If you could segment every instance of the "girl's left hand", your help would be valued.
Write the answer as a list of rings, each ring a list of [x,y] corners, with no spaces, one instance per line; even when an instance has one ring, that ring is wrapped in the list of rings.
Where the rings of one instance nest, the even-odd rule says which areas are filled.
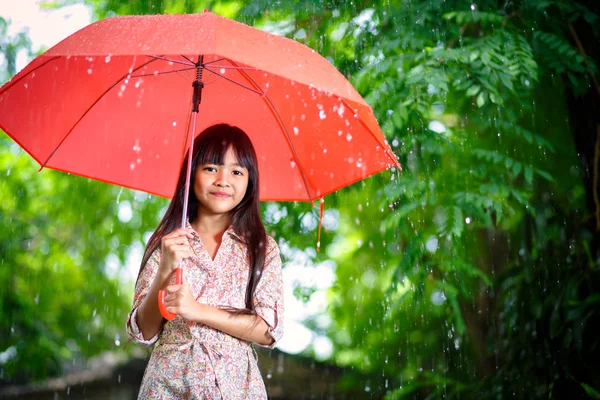
[[[198,316],[200,305],[195,299],[193,294],[187,284],[183,284],[181,285],[171,285],[166,288],[167,294],[165,298],[165,304],[167,311],[174,313],[188,320],[195,320]]]

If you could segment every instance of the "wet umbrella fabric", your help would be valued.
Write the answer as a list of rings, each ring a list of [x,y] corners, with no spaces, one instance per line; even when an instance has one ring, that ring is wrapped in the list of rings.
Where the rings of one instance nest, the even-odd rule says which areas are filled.
[[[44,167],[51,168],[167,197],[172,197],[189,138],[192,84],[200,75],[204,86],[195,134],[215,123],[224,122],[238,126],[248,133],[257,151],[261,177],[260,200],[287,201],[312,201],[392,166],[400,167],[381,131],[370,107],[345,78],[322,56],[300,43],[256,29],[209,12],[200,14],[114,17],[96,22],[70,36],[38,57],[0,89],[0,127]],[[201,55],[203,65],[197,65]]]

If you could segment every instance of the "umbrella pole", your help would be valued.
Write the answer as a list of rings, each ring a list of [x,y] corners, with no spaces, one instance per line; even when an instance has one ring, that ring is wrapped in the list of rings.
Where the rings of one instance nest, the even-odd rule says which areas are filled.
[[[181,228],[185,229],[188,211],[188,201],[190,184],[194,137],[196,127],[197,117],[199,110],[199,105],[201,102],[201,96],[204,85],[202,81],[203,64],[202,66],[203,59],[203,55],[200,55],[196,64],[196,80],[192,83],[193,89],[192,107],[193,117],[193,122],[191,132],[190,130],[188,139],[190,143],[188,155],[188,159],[184,201],[182,217]]]
[[[192,128],[187,132],[188,136],[189,146],[184,197],[184,201],[182,213],[181,228],[185,230],[188,213],[188,203],[190,187],[193,150],[194,139],[196,128],[197,117],[199,110],[199,105],[201,101],[201,96],[204,85],[202,81],[203,57],[201,54],[196,65],[196,80],[192,83],[193,89],[192,107],[193,119]],[[176,314],[169,312],[166,308],[165,304],[166,290],[160,290],[158,299],[159,305],[159,309],[163,317],[167,320],[171,320],[175,318]],[[179,285],[183,284],[182,262],[180,264],[175,270],[175,284]]]

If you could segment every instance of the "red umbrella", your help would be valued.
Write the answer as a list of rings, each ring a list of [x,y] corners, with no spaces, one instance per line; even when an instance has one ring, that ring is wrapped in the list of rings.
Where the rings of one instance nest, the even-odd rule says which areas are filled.
[[[99,21],[82,29],[39,56],[0,89],[0,127],[42,166],[167,197],[173,194],[180,166],[191,139],[187,132],[196,134],[212,124],[224,122],[240,127],[249,135],[257,151],[261,177],[260,200],[287,201],[314,201],[332,192],[392,166],[400,167],[377,123],[371,108],[340,72],[315,51],[295,41],[268,33],[205,11],[201,14],[114,17]],[[191,109],[200,114],[198,119],[192,117]]]

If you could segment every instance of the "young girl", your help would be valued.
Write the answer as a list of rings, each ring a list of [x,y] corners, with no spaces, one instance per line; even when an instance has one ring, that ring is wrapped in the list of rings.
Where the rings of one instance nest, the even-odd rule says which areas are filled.
[[[258,368],[252,342],[265,347],[273,347],[283,334],[283,291],[281,261],[277,245],[273,238],[266,235],[259,213],[259,186],[257,158],[250,139],[241,129],[223,124],[209,127],[195,139],[186,229],[181,229],[187,160],[183,163],[175,194],[164,216],[147,245],[136,284],[133,306],[126,326],[131,339],[138,344],[150,346],[158,342],[147,365],[139,394],[139,399],[267,399],[266,390]],[[167,322],[159,312],[157,296],[162,288],[167,290],[165,301],[167,311],[178,315]],[[182,261],[183,285],[173,284],[172,272]]]

